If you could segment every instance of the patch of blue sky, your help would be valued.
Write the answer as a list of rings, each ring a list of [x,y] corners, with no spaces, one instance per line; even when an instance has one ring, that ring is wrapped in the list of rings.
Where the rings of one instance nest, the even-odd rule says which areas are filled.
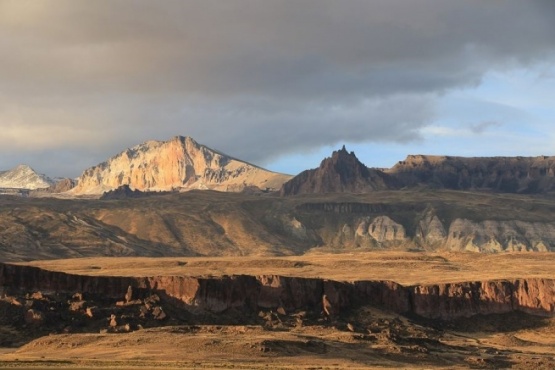
[[[297,153],[281,157],[267,166],[275,171],[296,174],[305,169],[317,167],[323,158],[330,156],[333,150],[338,150],[344,143],[349,151],[354,151],[359,159],[367,166],[389,168],[410,154],[447,155],[458,156],[524,156],[555,155],[555,66],[547,65],[539,65],[532,69],[517,69],[491,72],[485,75],[478,86],[451,91],[439,97],[435,109],[435,119],[420,130],[420,137],[410,141],[401,143],[393,142],[339,143],[335,146],[325,146],[307,153]]]

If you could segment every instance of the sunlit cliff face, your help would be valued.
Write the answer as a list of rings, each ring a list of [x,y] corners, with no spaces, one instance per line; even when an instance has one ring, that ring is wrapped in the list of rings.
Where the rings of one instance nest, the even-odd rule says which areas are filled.
[[[267,188],[279,188],[290,176],[270,172],[219,153],[199,144],[189,137],[178,137],[165,142],[151,141],[134,147],[123,152],[107,161],[85,171],[79,179],[78,184],[72,192],[76,194],[100,194],[105,191],[115,189],[123,185],[128,185],[134,189],[151,191],[185,189],[212,189],[226,191],[240,191],[249,186],[255,186],[263,190]]]

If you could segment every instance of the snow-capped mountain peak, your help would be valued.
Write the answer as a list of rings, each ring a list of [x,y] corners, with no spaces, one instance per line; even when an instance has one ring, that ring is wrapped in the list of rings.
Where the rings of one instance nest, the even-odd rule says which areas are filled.
[[[8,171],[0,172],[0,188],[4,188],[27,189],[32,190],[36,189],[47,188],[53,184],[53,180],[43,174],[39,174],[29,166],[24,164],[21,164]]]

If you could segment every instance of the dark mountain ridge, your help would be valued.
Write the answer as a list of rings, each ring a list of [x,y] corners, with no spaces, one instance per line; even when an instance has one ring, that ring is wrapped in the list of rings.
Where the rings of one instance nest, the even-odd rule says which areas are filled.
[[[369,168],[359,161],[354,152],[348,152],[344,145],[341,150],[334,151],[331,157],[324,159],[317,169],[303,171],[298,175],[283,185],[281,191],[281,195],[286,195],[310,193],[341,193],[345,192],[354,193],[363,193],[368,191],[398,188],[394,178],[382,171],[375,169]]]
[[[358,160],[353,152],[348,153],[344,147],[339,151],[333,152],[332,156],[323,160],[319,168],[305,171],[282,185],[281,195],[293,195],[309,193],[335,193],[346,192],[363,193],[378,190],[395,190],[403,188],[423,188],[458,190],[489,191],[493,192],[531,194],[555,191],[555,156],[523,157],[467,157],[411,155],[390,169],[382,169],[368,168]]]

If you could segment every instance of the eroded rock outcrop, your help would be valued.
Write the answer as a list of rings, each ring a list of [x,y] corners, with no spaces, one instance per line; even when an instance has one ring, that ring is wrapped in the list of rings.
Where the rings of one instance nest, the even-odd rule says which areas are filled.
[[[460,218],[456,218],[449,223],[442,222],[433,209],[427,209],[418,216],[412,230],[407,228],[401,223],[386,215],[357,217],[352,221],[338,224],[334,238],[323,238],[323,244],[342,247],[395,248],[415,248],[429,250],[441,250],[464,251],[492,253],[503,252],[518,252],[532,251],[543,252],[555,250],[555,222],[531,222],[515,220],[496,220],[474,221]],[[330,205],[327,212],[336,212],[343,209],[339,204],[334,207]],[[365,207],[359,205],[353,213],[360,209],[361,213],[365,213]],[[310,233],[310,228],[304,231]]]
[[[481,222],[475,222],[464,219],[455,219],[450,225],[447,239],[445,243],[446,248],[453,250],[463,250],[481,252],[522,251],[550,251],[555,245],[555,223],[537,223],[518,221],[500,221],[488,220]]]
[[[516,279],[514,280],[507,280],[459,283],[412,287],[411,294],[413,302],[413,313],[424,317],[449,319],[462,316],[466,317],[479,314],[505,313],[518,310],[532,314],[553,316],[555,312],[555,279]]]
[[[447,235],[447,232],[443,224],[435,213],[433,209],[428,209],[425,213],[420,221],[419,221],[415,235],[419,239],[428,246],[437,246],[443,244]]]
[[[403,226],[397,223],[387,216],[378,216],[369,224],[367,232],[371,236],[378,242],[392,242],[403,241],[406,235],[405,230]]]
[[[74,188],[77,183],[78,182],[74,179],[68,178],[64,178],[57,181],[52,185],[46,189],[44,191],[48,193],[59,193],[66,192]]]
[[[0,264],[0,286],[6,295],[18,291],[32,291],[100,294],[104,297],[123,298],[131,290],[134,299],[144,297],[159,296],[161,304],[185,310],[191,314],[213,314],[226,315],[231,311],[253,316],[262,309],[280,310],[284,312],[303,310],[319,313],[323,312],[330,317],[338,316],[351,309],[363,305],[372,305],[402,314],[413,314],[429,318],[451,319],[479,314],[488,314],[521,311],[540,316],[555,316],[555,279],[538,278],[468,282],[431,285],[405,286],[389,281],[364,281],[348,282],[267,275],[257,276],[189,277],[185,276],[129,277],[82,276],[42,270],[34,267]]]
[[[359,161],[353,152],[348,153],[344,145],[341,150],[333,152],[331,157],[324,159],[318,168],[304,171],[284,184],[281,190],[281,194],[285,196],[292,195],[310,193],[340,193],[344,192],[361,193],[377,190],[381,190],[396,187],[395,180],[380,170],[370,169]]]

